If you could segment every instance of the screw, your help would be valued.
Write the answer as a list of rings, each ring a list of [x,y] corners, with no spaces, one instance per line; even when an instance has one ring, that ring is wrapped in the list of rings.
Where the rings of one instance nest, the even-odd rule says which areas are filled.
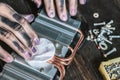
[[[99,42],[103,41],[99,36],[97,39],[98,43]]]
[[[62,46],[58,43],[55,44],[55,45],[57,49],[61,47]]]
[[[99,13],[94,13],[93,16],[95,18],[99,18]]]
[[[114,21],[112,19],[111,21],[106,24],[111,25]]]
[[[105,30],[101,30],[101,32],[98,36],[98,37],[102,37],[105,32],[106,34],[106,31]]]
[[[94,38],[93,34],[91,30],[89,30],[91,40],[92,39]]]
[[[101,32],[98,36],[97,41],[102,41],[104,39],[100,38],[104,36],[103,35],[106,31],[105,30],[101,30]]]
[[[90,35],[89,37],[88,35],[87,40],[91,40]]]
[[[94,27],[95,26],[105,25],[107,23],[103,22],[100,22],[102,23],[94,23]]]
[[[99,30],[97,29],[93,29],[93,33],[96,35],[100,34],[99,33]]]
[[[107,30],[107,35],[109,35],[113,33],[113,31],[109,30]]]
[[[113,23],[113,20],[112,20],[106,24],[105,27],[110,28],[112,23]]]
[[[107,50],[108,48],[107,44],[103,41],[102,40],[99,44],[100,48],[103,50]]]
[[[96,44],[97,45],[98,45],[97,40],[98,39],[94,39],[94,41]]]
[[[112,42],[103,37],[102,36],[102,40],[103,40],[109,43],[110,44],[112,44]]]
[[[105,30],[101,30],[101,32],[98,36],[97,41],[103,41],[103,40],[109,43],[110,44],[112,44],[112,42],[106,39],[103,35],[103,34],[107,32]]]
[[[103,30],[115,30],[115,27],[109,27],[111,28],[106,27],[102,27]]]
[[[113,36],[109,36],[109,40],[112,40],[114,38],[120,38],[119,34],[118,36],[116,35],[111,35]]]
[[[109,27],[111,28],[103,27],[101,29],[106,31],[107,35],[111,35],[110,34],[114,32],[111,30],[115,30],[115,27]]]
[[[118,51],[116,50],[118,49],[114,48],[108,52],[105,54],[104,53],[104,57],[106,57],[114,52]]]

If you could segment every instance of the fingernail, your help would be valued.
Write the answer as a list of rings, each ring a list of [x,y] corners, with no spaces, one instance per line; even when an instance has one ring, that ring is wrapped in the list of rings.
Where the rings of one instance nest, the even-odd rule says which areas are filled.
[[[37,49],[34,47],[32,47],[32,52],[35,53],[37,52]]]
[[[71,13],[72,16],[75,16],[77,12],[77,9],[72,9],[70,13]]]
[[[63,21],[67,21],[67,17],[64,13],[63,15],[62,13],[61,18]]]
[[[40,44],[40,40],[37,38],[34,39],[35,45],[39,45]]]
[[[13,61],[13,58],[11,57],[7,57],[6,60],[9,64],[10,63]]]
[[[39,8],[41,4],[39,3],[37,3],[37,8]]]
[[[25,17],[28,21],[28,22],[32,22],[34,19],[34,15],[32,14],[30,15],[29,15]]]
[[[53,11],[51,10],[49,13],[49,17],[53,18],[55,15]]]
[[[32,0],[37,6],[38,9],[40,7],[42,3],[41,4],[41,0]]]
[[[25,55],[28,59],[32,57],[32,54],[29,52],[25,52]]]
[[[80,0],[80,4],[83,4],[83,6],[86,2],[86,0]]]

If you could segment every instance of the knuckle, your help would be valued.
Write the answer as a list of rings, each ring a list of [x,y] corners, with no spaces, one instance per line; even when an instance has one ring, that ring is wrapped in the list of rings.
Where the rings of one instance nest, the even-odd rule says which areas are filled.
[[[0,3],[1,8],[2,7],[6,7],[7,4],[5,3]]]
[[[6,12],[10,13],[9,8],[11,7],[5,3],[0,3],[0,14],[4,14]]]
[[[24,25],[25,23],[26,25],[26,21],[23,17],[20,21],[20,23]]]
[[[2,9],[9,8],[6,6],[10,6],[5,3],[0,3],[0,9]]]

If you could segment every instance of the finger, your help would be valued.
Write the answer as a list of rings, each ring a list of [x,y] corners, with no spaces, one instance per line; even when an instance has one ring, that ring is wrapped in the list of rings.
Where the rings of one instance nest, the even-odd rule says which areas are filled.
[[[0,14],[2,16],[4,16],[8,18],[13,21],[17,22],[18,23],[22,26],[23,26],[24,29],[31,39],[32,39],[33,43],[37,44],[35,43],[39,42],[39,38],[38,37],[31,27],[28,23],[25,18],[24,18],[19,14],[15,11],[9,6],[6,4],[0,3],[0,11],[1,9]]]
[[[27,48],[21,44],[22,43],[18,41],[20,40],[16,40],[18,39],[9,31],[5,29],[0,27],[0,40],[1,40],[7,44],[21,56],[26,59],[30,59],[32,55],[31,54]]]
[[[56,2],[57,10],[59,17],[62,21],[67,21],[67,17],[66,4],[65,0],[55,0]]]
[[[28,14],[30,15],[22,15],[30,24],[34,19],[35,18],[33,14]]]
[[[55,13],[54,2],[53,0],[44,0],[45,8],[48,16],[52,18],[55,17]]]
[[[36,53],[37,50],[36,49],[34,46],[35,46],[32,42],[32,40],[29,36],[25,31],[23,27],[17,23],[9,20],[10,19],[4,18],[6,17],[1,17],[1,24],[0,22],[1,26],[5,26],[3,27],[9,30],[15,34],[13,35],[17,35],[16,36],[24,45],[25,46],[30,49],[33,53]]]
[[[83,5],[86,3],[86,0],[79,0],[79,3]]]
[[[71,16],[75,16],[77,13],[77,0],[69,0],[69,12]]]
[[[13,15],[13,19],[16,19],[16,23],[17,22],[22,26],[24,26],[22,28],[24,29],[26,33],[31,39],[32,43],[34,43],[33,46],[34,44],[37,45],[39,44],[39,39],[37,35],[31,27],[29,23],[28,25],[28,22],[22,17],[17,13],[16,13],[14,14]]]
[[[0,59],[8,63],[11,63],[13,61],[13,57],[0,46]]]
[[[42,0],[32,0],[37,6],[38,9],[42,4]]]

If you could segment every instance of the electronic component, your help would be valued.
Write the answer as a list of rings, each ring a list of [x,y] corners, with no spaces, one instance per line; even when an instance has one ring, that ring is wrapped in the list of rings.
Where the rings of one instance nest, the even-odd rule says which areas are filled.
[[[2,80],[5,78],[5,80],[9,79],[10,77],[12,80],[16,79],[31,80],[39,80],[37,79],[46,80],[54,80],[56,76],[59,77],[59,80],[62,80],[65,75],[65,70],[64,66],[69,65],[72,61],[74,57],[77,50],[82,42],[84,38],[84,36],[80,28],[82,25],[80,21],[77,21],[69,17],[68,21],[67,22],[63,22],[61,21],[56,17],[52,19],[48,17],[44,11],[42,10],[38,15],[35,20],[32,24],[33,29],[38,33],[39,37],[43,39],[47,39],[54,44],[56,50],[55,51],[55,55],[46,62],[39,64],[37,64],[37,66],[40,65],[42,66],[37,70],[34,65],[34,67],[29,65],[23,60],[18,56],[14,54],[15,56],[15,60],[14,62],[10,64],[6,64],[4,67],[1,77]],[[47,66],[43,66],[41,65],[45,65]],[[58,71],[60,72],[58,75]],[[10,73],[12,74],[7,74]],[[30,76],[29,78],[27,77]],[[19,77],[16,77],[17,76]]]
[[[119,80],[120,78],[120,57],[107,61],[103,62],[100,64],[99,70],[103,76],[105,80]]]

